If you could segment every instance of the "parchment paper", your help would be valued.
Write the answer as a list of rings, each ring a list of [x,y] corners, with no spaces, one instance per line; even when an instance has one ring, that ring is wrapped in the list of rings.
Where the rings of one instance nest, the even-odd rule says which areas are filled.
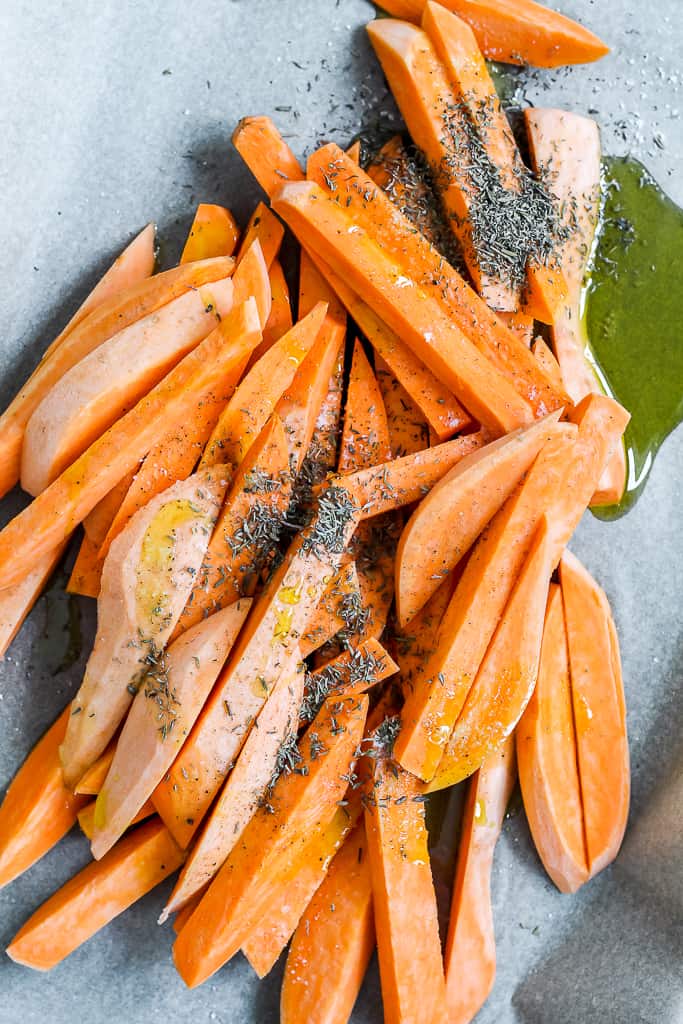
[[[0,6],[0,300],[1,402],[8,400],[47,344],[124,243],[151,218],[158,222],[165,266],[176,259],[197,201],[225,202],[244,223],[259,191],[228,140],[237,120],[245,114],[271,113],[300,157],[322,139],[346,144],[360,128],[397,121],[362,27],[374,14],[366,0],[154,0],[5,0]],[[681,780],[681,607],[683,603],[683,434],[664,444],[643,498],[627,517],[612,525],[586,517],[571,545],[605,587],[616,615],[622,646],[633,769],[633,798],[629,830],[617,863],[573,897],[559,895],[542,871],[521,810],[509,817],[495,857],[494,886],[499,978],[478,1024],[667,1024],[683,1019],[683,910]],[[47,976],[0,959],[0,1023],[5,1024],[153,1024],[276,1022],[283,957],[271,977],[261,984],[240,956],[200,990],[188,993],[171,965],[172,931],[155,924],[165,894],[157,889]],[[555,0],[554,5],[585,22],[613,45],[613,55],[596,65],[520,78],[522,100],[594,113],[602,125],[605,152],[635,152],[679,203],[683,200],[679,0]],[[64,578],[36,608],[0,669],[0,790],[78,685],[88,646],[68,669],[68,619],[79,615],[86,642],[93,636],[93,602],[70,603],[59,595]],[[0,894],[0,942],[5,945],[30,913],[89,857],[85,840],[75,831],[40,863]],[[376,967],[372,967],[353,1016],[355,1024],[382,1020]],[[4,520],[22,501],[13,495],[1,504]]]

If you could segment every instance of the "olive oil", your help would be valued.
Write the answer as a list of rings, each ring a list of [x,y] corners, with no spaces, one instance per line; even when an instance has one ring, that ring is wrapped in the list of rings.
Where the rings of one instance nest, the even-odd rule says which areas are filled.
[[[633,158],[609,158],[604,161],[605,188],[600,231],[589,281],[584,293],[584,324],[598,372],[608,392],[629,410],[632,418],[625,435],[628,470],[626,490],[620,504],[594,510],[600,518],[614,519],[627,512],[641,493],[660,445],[683,418],[683,334],[680,311],[680,281],[683,268],[683,211],[665,195],[642,164]]]

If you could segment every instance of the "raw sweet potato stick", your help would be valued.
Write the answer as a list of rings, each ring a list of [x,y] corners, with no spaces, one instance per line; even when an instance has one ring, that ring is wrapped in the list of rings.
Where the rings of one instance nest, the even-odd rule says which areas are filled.
[[[181,265],[186,263],[217,256],[232,256],[239,240],[239,230],[230,211],[224,207],[213,204],[199,204],[179,262]]]

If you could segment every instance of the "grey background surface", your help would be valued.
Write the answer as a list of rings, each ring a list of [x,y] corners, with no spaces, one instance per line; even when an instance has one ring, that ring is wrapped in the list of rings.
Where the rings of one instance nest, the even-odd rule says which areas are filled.
[[[259,192],[228,141],[237,119],[245,114],[270,113],[301,156],[320,139],[345,143],[364,126],[393,121],[396,115],[363,33],[374,8],[362,0],[101,0],[5,0],[0,6],[0,324],[0,399],[8,399],[47,344],[127,239],[151,218],[158,222],[164,263],[175,259],[197,201],[226,202],[243,223]],[[683,437],[680,432],[663,445],[644,497],[626,519],[607,525],[586,516],[572,545],[605,587],[614,607],[622,642],[633,768],[633,799],[629,831],[617,863],[573,898],[558,894],[541,871],[522,812],[510,816],[496,854],[494,890],[499,969],[495,993],[478,1019],[481,1024],[669,1024],[683,1019],[681,707],[683,570]],[[170,964],[171,930],[154,924],[164,896],[156,890],[49,975],[36,974],[0,958],[0,1024],[122,1024],[204,1022],[277,1022],[280,964],[264,984],[239,957],[197,992],[187,992]],[[606,153],[635,152],[676,200],[683,201],[679,0],[554,0],[564,12],[583,20],[613,46],[613,54],[596,66],[519,76],[521,101],[598,112]],[[0,670],[0,791],[77,686],[87,651],[66,671],[58,671],[66,651],[68,606],[56,586],[38,605]],[[5,945],[29,913],[88,859],[86,842],[75,832],[23,877],[0,894],[0,943]],[[376,970],[371,971],[354,1015],[356,1024],[382,1020]],[[85,600],[79,607],[85,638],[92,636],[94,611]],[[21,500],[12,495],[1,506],[4,519]]]

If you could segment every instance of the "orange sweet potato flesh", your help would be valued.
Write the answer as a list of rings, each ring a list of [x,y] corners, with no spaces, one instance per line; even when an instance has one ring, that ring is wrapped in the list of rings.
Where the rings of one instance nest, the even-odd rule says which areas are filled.
[[[280,399],[292,382],[298,369],[315,344],[326,314],[326,304],[319,303],[301,320],[288,331],[262,355],[243,379],[218,421],[204,452],[202,464],[209,465],[213,462],[227,462],[239,465],[258,436]]]
[[[96,599],[100,591],[103,560],[100,556],[98,547],[88,536],[84,535],[69,579],[66,586],[66,592]]]
[[[429,444],[429,429],[427,421],[420,409],[380,355],[375,354],[375,369],[386,412],[391,448],[391,454],[394,458],[424,450]]]
[[[86,535],[98,549],[100,549],[117,515],[135,477],[135,472],[131,471],[122,478],[95,507],[82,523]]]
[[[513,135],[473,32],[469,25],[439,4],[428,0],[423,11],[422,27],[429,37],[443,65],[458,102],[466,112],[492,165],[498,170],[501,182],[506,189],[519,192],[524,169]],[[533,330],[533,316],[548,323],[566,298],[567,285],[560,267],[555,260],[543,265],[535,258],[529,258],[526,270],[529,285],[528,294],[521,296],[527,316],[526,331]],[[465,171],[464,184],[467,189],[469,183]],[[508,288],[514,295],[517,289]]]
[[[29,868],[60,840],[73,827],[79,810],[87,803],[87,797],[75,796],[65,787],[59,755],[59,747],[63,739],[70,711],[67,707],[33,749],[13,779],[0,806],[0,888],[6,885]]]
[[[117,292],[98,304],[46,353],[39,365],[0,417],[0,494],[6,493],[19,479],[22,446],[25,427],[35,409],[51,388],[65,373],[85,356],[119,331],[164,305],[188,290],[220,279],[231,273],[233,262],[225,257],[173,269],[153,277],[139,280],[122,293]]]
[[[233,282],[228,278],[186,293],[113,336],[64,374],[35,409],[25,429],[21,467],[21,486],[34,496],[43,490],[117,420],[147,393],[230,312],[233,302]]]
[[[343,843],[347,835],[360,816],[361,808],[360,800],[355,798],[355,794],[347,794],[343,802],[345,806],[338,807],[332,819],[324,828],[316,830],[301,847],[291,865],[291,877],[281,878],[279,885],[272,887],[260,920],[243,943],[242,951],[260,978],[265,977],[275,964],[295,930],[316,890],[324,881],[330,863]]]
[[[195,987],[207,979],[236,953],[260,918],[274,880],[286,873],[290,860],[314,829],[322,827],[333,818],[346,787],[346,776],[352,769],[356,749],[362,737],[367,710],[367,698],[363,697],[324,707],[301,742],[302,766],[308,774],[293,773],[280,777],[271,796],[271,814],[265,807],[257,812],[174,944],[174,962],[188,987]]]
[[[372,636],[365,639],[357,640],[339,655],[320,665],[306,676],[306,689],[308,695],[323,681],[326,691],[325,698],[346,697],[361,694],[399,671],[399,667],[379,641]],[[305,723],[313,716],[302,707],[301,723]]]
[[[81,830],[87,839],[91,840],[94,834],[95,828],[96,800],[93,800],[82,809],[78,814],[78,823]],[[154,806],[150,801],[146,801],[135,815],[130,822],[130,827],[150,817],[156,813]]]
[[[383,357],[393,372],[422,411],[430,427],[439,441],[445,440],[472,424],[472,419],[453,394],[425,364],[412,351],[373,311],[326,263],[317,256],[312,256],[313,260],[337,294],[353,319],[359,326],[378,354]]]
[[[349,1020],[375,944],[371,881],[364,827],[362,823],[351,832],[334,858],[324,879],[311,900],[295,931],[287,959],[281,992],[280,1017],[282,1024],[341,1024]]]
[[[260,338],[260,328],[255,304],[250,300],[236,309],[146,396],[97,440],[58,478],[0,532],[0,586],[7,587],[21,581],[41,557],[57,547],[121,478],[135,466],[161,435],[188,417],[196,403],[220,385],[226,375],[249,354]]]
[[[341,437],[338,470],[342,474],[388,461],[392,457],[386,413],[377,380],[360,343],[356,338],[354,346],[348,386],[344,424]]]
[[[484,445],[489,436],[482,430],[474,434],[469,434],[419,452],[396,459],[384,464],[345,475],[331,477],[326,486],[342,487],[346,490],[357,507],[361,519],[374,517],[420,500],[449,470],[461,460]]]
[[[252,355],[250,362],[252,364],[293,326],[293,322],[289,290],[282,266],[279,260],[275,258],[269,270],[269,278],[271,294],[271,310],[263,331],[263,339],[261,343]]]
[[[549,67],[592,62],[606,55],[610,50],[598,37],[573,20],[533,0],[444,0],[443,6],[459,16],[471,26],[484,56],[488,59],[505,63]],[[419,22],[425,6],[425,0],[382,0],[381,7],[395,17]]]
[[[222,667],[248,612],[251,602],[246,598],[198,623],[165,651],[161,670],[154,670],[144,679],[132,704],[120,733],[111,765],[97,797],[92,840],[92,855],[98,860],[111,848],[133,821],[172,763],[194,723]]]
[[[304,658],[318,649],[347,625],[342,613],[345,603],[354,595],[360,595],[358,577],[354,561],[344,565],[331,579],[319,603],[306,624],[305,631],[299,641],[300,652]]]
[[[402,727],[395,745],[395,756],[405,768],[427,781],[434,776],[453,728],[506,605],[514,583],[526,558],[541,517],[555,499],[567,471],[576,437],[576,428],[557,426],[555,437],[544,445],[525,478],[484,530],[470,556],[442,621],[433,651],[415,675],[402,712]]]
[[[201,567],[171,638],[175,638],[213,612],[230,604],[243,595],[253,593],[259,571],[267,566],[291,497],[291,479],[289,475],[287,442],[281,422],[277,416],[273,416],[240,465],[219,515]],[[265,541],[258,529],[258,522],[266,519],[271,529]]]
[[[623,689],[616,633],[606,595],[575,556],[566,550],[560,563],[559,575],[566,623],[572,700],[588,867],[591,878],[611,862],[620,848],[627,822],[630,790],[630,772]]]
[[[345,331],[337,319],[326,316],[323,322],[314,346],[294,377],[290,386],[282,396],[276,407],[276,412],[282,420],[287,437],[292,473],[298,475],[314,438],[319,429],[320,418],[332,390],[329,418],[323,421],[322,429],[334,431],[334,438],[329,434],[323,440],[323,448],[329,458],[332,444],[336,455],[336,420],[341,401],[340,383],[343,366]]]
[[[437,301],[423,293],[382,250],[368,234],[357,226],[342,207],[312,182],[286,184],[274,197],[273,204],[302,243],[316,252],[364,298],[373,309],[453,391],[456,396],[483,425],[498,433],[504,433],[531,421],[533,414],[531,406],[487,357],[481,354],[446,313]]]
[[[272,694],[259,718],[258,728],[252,730],[214,805],[203,829],[164,908],[160,923],[202,891],[215,875],[240,839],[250,820],[268,796],[268,787],[276,770],[278,755],[282,746],[296,736],[305,675],[299,652],[296,647],[283,669]]]
[[[495,979],[496,957],[490,882],[495,846],[503,824],[506,809],[516,779],[514,739],[509,738],[497,752],[481,766],[469,783],[462,821],[448,932],[444,956],[449,1024],[469,1024],[488,997]]]
[[[553,380],[555,384],[559,389],[563,389],[564,385],[562,373],[561,369],[553,352],[541,336],[537,336],[531,344],[531,349],[534,355],[540,363],[549,379]]]
[[[515,732],[519,777],[525,811],[536,849],[549,876],[561,892],[574,892],[588,879],[581,798],[568,661],[567,638],[561,590],[557,584],[551,584],[546,612],[537,685]]]
[[[246,235],[233,277],[234,289],[234,302],[236,306],[251,297],[255,299],[262,332],[270,316],[272,300],[268,265],[259,238],[255,237],[245,246],[247,240]]]
[[[105,749],[125,715],[151,661],[155,666],[179,617],[205,553],[211,531],[222,502],[226,484],[217,468],[199,473],[169,488],[138,513],[112,546],[105,563],[98,603],[98,630],[82,682],[74,699],[61,754],[66,784],[74,785]]]
[[[227,664],[179,756],[155,792],[152,801],[181,846],[187,846],[228,774],[290,655],[291,646],[306,627],[313,609],[341,564],[343,553],[357,524],[356,513],[350,514],[333,551],[311,546],[319,526],[320,511],[309,527],[294,540],[286,557],[256,602]]]
[[[181,265],[193,261],[219,256],[232,256],[239,238],[239,230],[232,214],[227,208],[214,204],[199,204],[179,262]]]
[[[573,401],[578,402],[588,393],[602,390],[594,369],[586,355],[586,336],[581,314],[581,292],[599,216],[601,163],[601,152],[598,125],[592,120],[566,111],[539,108],[525,111],[525,120],[534,167],[547,175],[552,193],[557,199],[560,212],[569,210],[569,236],[562,249],[561,258],[568,289],[566,301],[561,304],[552,320],[552,341],[565,386]],[[623,494],[626,480],[626,458],[623,446],[618,446],[606,469],[590,504],[598,505],[618,502]]]
[[[513,731],[531,697],[537,678],[548,590],[553,564],[553,547],[544,516],[506,605],[505,609],[458,717],[436,774],[427,787],[431,790],[454,784],[469,776],[500,748]]]
[[[38,970],[52,969],[98,931],[176,870],[182,862],[183,855],[159,819],[154,819],[142,824],[122,840],[102,861],[93,862],[71,879],[34,913],[13,939],[6,952],[14,961]]]
[[[298,162],[287,145],[278,132],[270,118],[261,116],[244,118],[239,123],[232,137],[233,143],[265,192],[270,196],[286,180],[303,180],[304,175]]]
[[[320,187],[338,201],[357,226],[363,228],[382,250],[401,266],[404,275],[439,304],[461,331],[506,377],[533,408],[537,417],[564,405],[566,398],[563,392],[557,393],[531,356],[525,343],[511,331],[478,294],[427,240],[381,189],[334,145],[328,145],[312,154],[308,162],[308,173]],[[359,286],[356,290],[368,302],[364,289]],[[404,342],[409,342],[409,337],[399,333]]]
[[[366,801],[365,822],[372,883],[372,893],[379,959],[384,1019],[390,1024],[400,1024],[418,1020],[427,1024],[440,1024],[447,1020],[446,995],[435,895],[430,866],[421,784],[396,764],[379,759],[376,765],[372,790]]]
[[[267,270],[270,269],[279,252],[284,235],[284,229],[280,221],[265,204],[259,203],[252,214],[241,242],[237,257],[237,265],[243,260],[254,241],[258,241]]]
[[[3,658],[35,603],[38,599],[59,562],[64,551],[64,545],[59,545],[55,550],[44,555],[23,580],[13,586],[0,591],[0,660]]]
[[[95,762],[83,775],[74,788],[74,792],[78,794],[97,795],[99,792],[108,772],[114,756],[116,747],[116,737]]]
[[[436,484],[415,510],[403,530],[396,555],[396,595],[399,623],[403,626],[410,621],[437,588],[442,578],[456,566],[529,468],[545,442],[555,433],[560,411],[522,430],[511,433],[491,443],[460,462]]]

